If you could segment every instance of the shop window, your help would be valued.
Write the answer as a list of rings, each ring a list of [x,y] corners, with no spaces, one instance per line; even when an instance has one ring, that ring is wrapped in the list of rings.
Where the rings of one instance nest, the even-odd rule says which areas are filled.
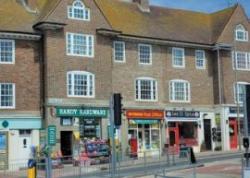
[[[197,123],[195,122],[184,122],[179,124],[180,130],[180,136],[184,138],[197,138]]]
[[[80,135],[82,139],[86,138],[90,139],[97,138],[101,138],[101,119],[99,118],[80,118]]]
[[[73,124],[73,118],[71,117],[62,117],[61,120],[61,126],[72,126]]]

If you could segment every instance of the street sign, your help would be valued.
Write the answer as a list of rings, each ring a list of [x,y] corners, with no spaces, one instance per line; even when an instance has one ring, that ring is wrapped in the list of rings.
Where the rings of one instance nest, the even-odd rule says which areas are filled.
[[[53,146],[56,145],[56,126],[52,125],[49,125],[48,128],[48,144],[49,146]]]

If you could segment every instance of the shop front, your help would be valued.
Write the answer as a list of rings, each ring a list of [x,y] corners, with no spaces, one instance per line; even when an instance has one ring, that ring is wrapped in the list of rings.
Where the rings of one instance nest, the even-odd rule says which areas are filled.
[[[105,139],[107,138],[108,112],[108,108],[98,107],[56,107],[56,116],[60,121],[59,131],[60,147],[63,156],[70,156],[74,154],[74,153],[78,151],[78,144],[87,140],[94,140]]]
[[[241,132],[241,136],[243,136],[245,134],[244,131],[244,124],[243,126],[244,121],[243,114],[244,112],[243,107],[239,107],[239,109],[236,107],[229,107],[228,117],[229,133],[229,137],[230,149],[233,150],[237,149],[238,147],[239,131]],[[240,121],[240,129],[238,126]],[[238,119],[239,117],[239,121]]]
[[[127,109],[126,114],[128,121],[128,138],[130,146],[130,152],[134,154],[138,153],[137,156],[143,156],[144,154],[151,155],[156,155],[160,153],[162,147],[161,138],[161,130],[164,119],[164,112],[159,110],[128,110]]]
[[[199,127],[201,127],[199,124],[198,120],[200,117],[200,112],[196,111],[177,111],[167,110],[166,113],[166,125],[167,123],[166,134],[167,142],[169,145],[170,149],[178,153],[181,147],[190,146],[194,148],[200,147],[199,146],[199,137],[198,139],[199,131]]]
[[[32,147],[36,147],[39,146],[39,132],[42,126],[41,117],[32,117],[28,116],[26,117],[1,117],[0,120],[0,169],[4,169],[8,168],[8,165],[16,165],[15,169],[19,169],[21,167],[25,167],[29,158],[32,156]]]

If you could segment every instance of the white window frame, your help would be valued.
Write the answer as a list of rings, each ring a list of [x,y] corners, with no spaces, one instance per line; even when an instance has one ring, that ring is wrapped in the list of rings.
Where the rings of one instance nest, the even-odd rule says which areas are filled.
[[[136,101],[149,102],[157,102],[158,100],[158,84],[156,79],[149,77],[138,77],[140,78],[136,78],[135,83],[135,99]],[[136,87],[138,79],[140,81],[144,80],[151,81],[151,99],[141,99],[141,87],[140,85],[142,84],[139,84],[138,89],[138,97],[137,99],[136,92],[137,94]],[[155,99],[152,97],[154,96],[153,93],[153,82],[155,82]]]
[[[175,68],[185,68],[185,50],[186,49],[182,48],[173,47],[172,50],[172,66]],[[181,50],[182,54],[183,54],[182,61],[182,65],[180,66],[181,65],[176,65],[174,61],[175,59],[174,51],[176,50]]]
[[[240,24],[236,26],[235,31],[235,39],[236,41],[247,42],[248,40],[248,32],[245,27],[241,24]],[[238,38],[238,32],[241,33],[243,33],[243,38],[245,39],[242,39]]]
[[[237,52],[232,52],[232,65],[234,70],[249,71],[250,71],[250,53],[241,51],[235,51]],[[239,68],[238,64],[238,60],[237,55],[239,53],[245,54],[246,58],[245,59],[246,67],[244,68]]]
[[[16,94],[15,83],[0,83],[0,93],[1,91],[1,85],[4,84],[8,85],[12,85],[13,93],[12,92],[13,96],[13,102],[12,100],[13,105],[11,106],[1,106],[0,104],[0,109],[15,109],[16,105]],[[0,94],[0,101],[1,99],[1,92]],[[0,103],[1,105],[1,100]]]
[[[239,90],[239,85],[249,85],[250,83],[241,81],[237,82],[235,82],[233,86],[234,90],[234,101],[237,105],[237,103],[242,104],[243,104],[243,101],[240,101],[239,98],[240,98],[239,95],[240,95]],[[236,87],[238,87],[237,90],[237,94],[236,91]],[[238,98],[238,102],[237,100]]]
[[[138,54],[139,64],[144,65],[152,65],[152,45],[148,44],[138,44]],[[149,59],[149,63],[145,63],[141,62],[140,53],[141,55],[140,47],[144,47],[142,46],[147,47],[149,47],[149,53],[150,51]]]
[[[175,79],[174,80],[170,80],[169,83],[169,98],[170,102],[177,103],[190,103],[191,101],[191,89],[190,82],[186,81],[188,80]],[[174,98],[176,98],[175,96],[175,92],[174,94],[175,89],[174,84],[175,82],[179,82],[184,83],[185,86],[187,86],[188,87],[188,93],[185,92],[184,95],[185,100],[178,100]],[[187,90],[187,88],[186,87],[183,89],[186,90]],[[172,97],[172,93],[173,91],[173,95]],[[187,100],[185,99],[188,98]]]
[[[69,19],[78,20],[86,21],[90,21],[90,9],[86,7],[82,1],[80,0],[76,0],[71,4],[73,5],[68,6],[67,12],[68,16]],[[75,9],[82,10],[83,12],[83,18],[81,18],[75,17],[74,10]],[[75,7],[76,2],[77,3],[81,3],[82,7],[83,8],[77,7]],[[86,11],[88,14],[88,18],[85,17]],[[69,14],[72,13],[72,16]],[[71,11],[73,12],[70,12]]]
[[[195,64],[197,69],[206,69],[206,55],[204,50],[195,50]],[[203,53],[203,57],[205,58],[199,59],[198,59],[197,54],[199,52]],[[203,66],[198,66],[197,63],[198,60],[201,60],[203,61]]]
[[[66,51],[68,56],[73,56],[84,57],[93,58],[94,56],[95,49],[93,48],[95,48],[95,44],[94,35],[86,34],[77,33],[73,33],[67,32],[66,35]],[[74,50],[73,46],[76,44],[73,44],[73,37],[74,35],[83,36],[85,36],[87,40],[87,45],[86,49],[87,47],[86,53],[88,54],[76,54],[73,52]],[[89,50],[90,44],[89,46],[90,40],[89,42],[89,37],[91,37],[91,39],[92,47],[91,45],[92,50],[92,54],[90,56],[89,54]],[[70,39],[71,46],[71,48],[69,48],[68,40],[69,42]],[[69,35],[71,35],[71,40],[70,38],[69,40]]]
[[[113,58],[115,62],[120,63],[125,63],[126,61],[126,53],[125,55],[126,49],[125,51],[126,47],[125,42],[123,41],[114,41],[113,44]],[[122,44],[123,46],[123,60],[117,60],[116,57],[116,49],[115,51],[116,47],[115,49],[116,44]]]
[[[66,84],[67,90],[67,96],[69,97],[86,98],[95,98],[95,75],[92,73],[84,71],[71,71],[67,72],[67,86]],[[85,95],[75,95],[74,92],[74,81],[75,79],[74,75],[87,75],[88,84],[88,86],[90,82],[89,79],[90,74],[92,77],[93,82],[92,87],[93,88],[92,95],[89,95],[90,91],[91,90],[87,89],[87,93],[89,94]],[[69,77],[70,73],[73,77],[71,78],[72,82],[72,87],[71,94],[69,94]],[[90,86],[86,87],[89,88],[89,87]]]
[[[1,61],[0,59],[0,64],[15,64],[15,41],[14,40],[0,39],[0,43],[3,42],[11,42],[12,44],[12,61],[11,62]],[[1,52],[1,47],[0,49],[0,54]]]

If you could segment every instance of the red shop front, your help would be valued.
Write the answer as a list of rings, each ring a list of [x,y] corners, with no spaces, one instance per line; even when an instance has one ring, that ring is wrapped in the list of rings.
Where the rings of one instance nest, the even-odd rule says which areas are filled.
[[[167,129],[166,127],[167,143],[169,144],[170,148],[176,152],[179,152],[180,147],[189,146],[193,147],[198,146],[198,128],[199,130],[198,121],[199,116],[200,118],[200,114],[199,112],[191,111],[166,111],[166,115]]]

